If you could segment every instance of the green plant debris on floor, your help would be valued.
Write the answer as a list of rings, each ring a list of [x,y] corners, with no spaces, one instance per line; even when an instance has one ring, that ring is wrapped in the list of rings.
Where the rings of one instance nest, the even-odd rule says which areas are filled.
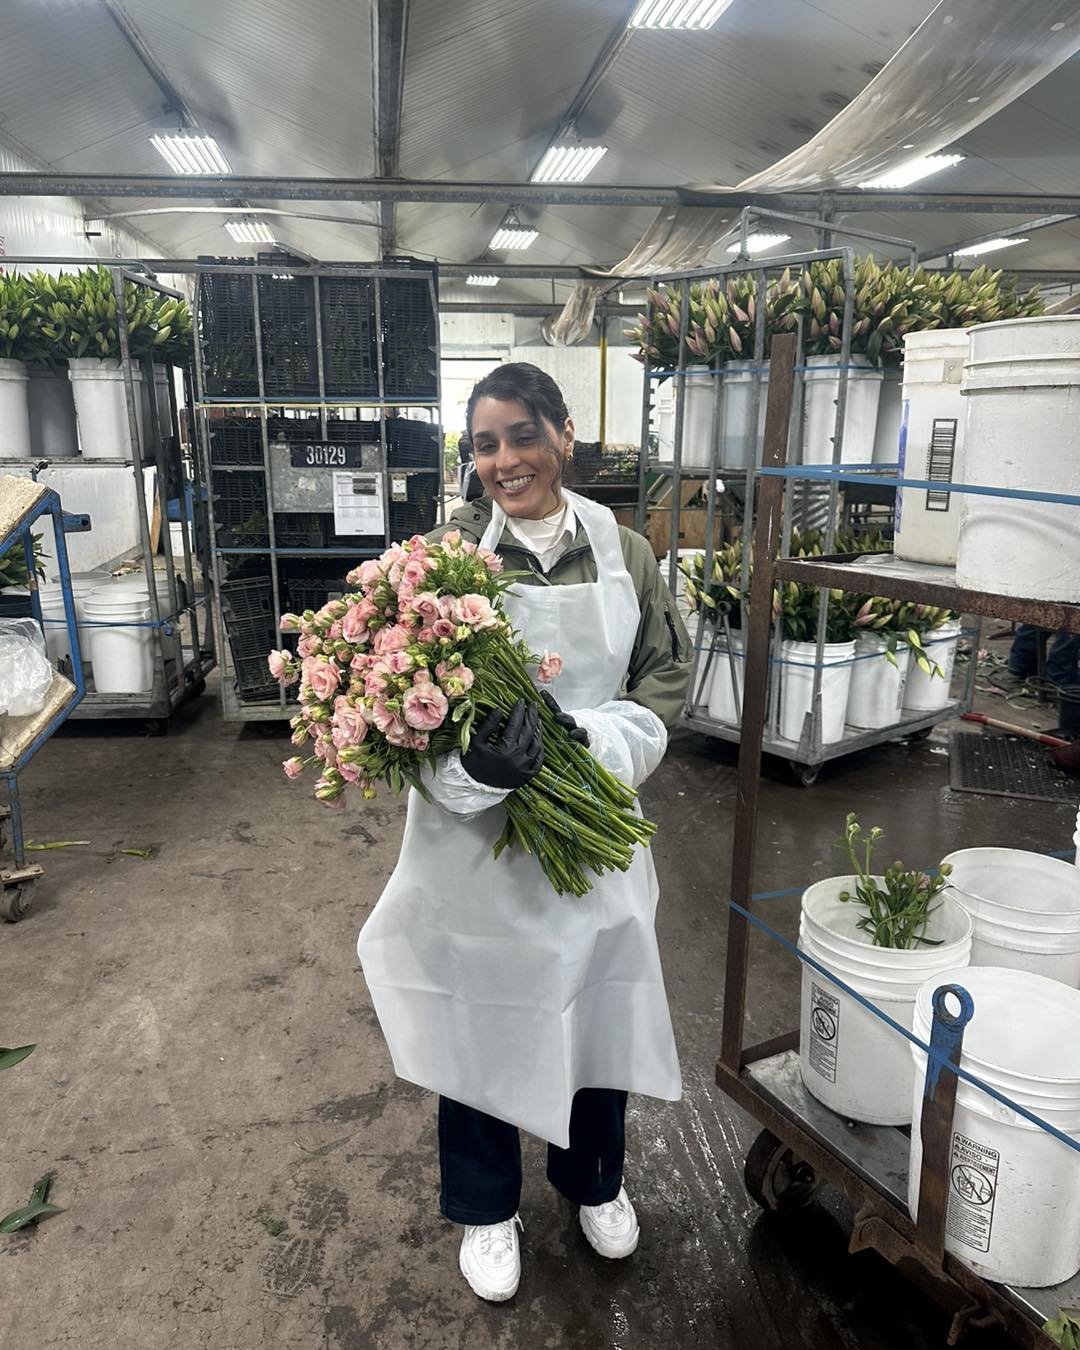
[[[282,1236],[286,1231],[288,1225],[285,1221],[274,1216],[266,1207],[262,1207],[256,1212],[256,1217],[269,1235],[275,1238]]]
[[[156,853],[156,849],[152,847],[146,848],[125,848],[120,850],[121,856],[137,857],[143,859],[150,859],[154,857]]]
[[[1044,1324],[1043,1331],[1048,1337],[1066,1350],[1080,1350],[1080,1308],[1062,1309],[1057,1318],[1051,1319]]]
[[[60,1207],[47,1203],[48,1195],[55,1175],[52,1171],[39,1178],[35,1184],[28,1204],[7,1214],[0,1222],[0,1234],[10,1234],[44,1219],[63,1212]]]
[[[64,840],[60,841],[38,842],[26,841],[24,845],[24,851],[46,851],[63,849],[80,846],[88,846],[93,841],[87,840]]]
[[[19,1047],[11,1048],[0,1047],[0,1070],[13,1067],[28,1057],[36,1048],[36,1043]]]

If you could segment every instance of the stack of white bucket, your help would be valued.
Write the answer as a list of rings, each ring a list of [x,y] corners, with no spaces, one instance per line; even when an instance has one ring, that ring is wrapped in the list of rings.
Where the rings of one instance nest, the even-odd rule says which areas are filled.
[[[91,591],[80,602],[80,616],[89,626],[89,649],[95,688],[98,693],[145,693],[153,688],[156,630],[151,625],[153,614],[148,583],[141,573],[112,582]],[[163,617],[169,614],[168,582],[162,577],[156,583],[159,607]]]
[[[972,1084],[960,1078],[950,1132],[949,1183],[945,1249],[986,1279],[1023,1287],[1047,1287],[1067,1281],[1080,1270],[1080,1153]],[[934,992],[943,985],[960,985],[973,997],[975,1013],[965,1030],[961,1067],[1074,1140],[1080,1140],[1080,992],[1056,981],[1018,970],[971,966],[933,976],[918,993],[913,1025],[916,1036],[929,1043]],[[912,1044],[914,1079],[908,1197],[911,1214],[917,1217],[922,1153],[920,1118],[928,1056]]]

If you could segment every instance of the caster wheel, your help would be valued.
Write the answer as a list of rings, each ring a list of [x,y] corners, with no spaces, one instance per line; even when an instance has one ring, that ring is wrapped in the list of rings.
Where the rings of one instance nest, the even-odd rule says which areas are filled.
[[[162,737],[168,734],[169,728],[169,719],[165,718],[154,718],[144,720],[143,724],[143,728],[147,736],[155,738]]]
[[[4,888],[0,893],[0,919],[12,923],[20,921],[29,913],[33,903],[33,889],[32,884],[25,883],[18,885]]]
[[[908,734],[906,738],[909,743],[918,743],[927,740],[931,735],[933,728],[923,728]]]
[[[205,693],[206,687],[206,682],[204,678],[199,678],[189,687],[188,696],[193,699],[199,698]]]
[[[789,761],[791,771],[795,781],[799,785],[806,788],[813,786],[816,782],[820,771],[820,766],[805,765]]]
[[[768,1213],[785,1213],[803,1208],[810,1203],[821,1184],[810,1165],[797,1158],[788,1147],[768,1130],[762,1130],[747,1155],[744,1168],[744,1180],[748,1193]]]

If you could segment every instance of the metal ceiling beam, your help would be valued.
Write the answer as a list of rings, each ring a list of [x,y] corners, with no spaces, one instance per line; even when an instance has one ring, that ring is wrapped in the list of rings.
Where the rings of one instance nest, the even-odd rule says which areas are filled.
[[[372,40],[376,167],[380,178],[396,178],[399,171],[400,135],[405,73],[405,60],[409,13],[409,0],[378,0],[372,8]],[[396,200],[384,196],[380,201],[380,240],[382,257],[392,256],[396,249]]]
[[[951,257],[959,250],[1001,238],[1001,231],[994,231],[960,241],[944,247],[927,248],[919,252],[919,261],[938,258]],[[1008,233],[1010,237],[1028,234],[1057,224],[1076,219],[1076,213],[1041,216],[1009,228]]]
[[[100,0],[103,6],[145,70],[162,95],[167,110],[176,114],[179,122],[186,129],[197,129],[198,123],[183,97],[158,62],[131,19],[116,0]]]
[[[0,174],[0,195],[118,198],[142,197],[181,200],[211,199],[232,201],[238,197],[263,200],[432,202],[437,203],[474,203],[514,201],[521,204],[580,206],[616,205],[659,208],[672,205],[713,206],[722,211],[747,206],[794,212],[960,212],[980,214],[1080,214],[1080,195],[998,194],[858,190],[815,193],[777,193],[670,186],[634,186],[593,183],[515,183],[367,178],[310,178],[233,175],[193,176],[31,172]]]

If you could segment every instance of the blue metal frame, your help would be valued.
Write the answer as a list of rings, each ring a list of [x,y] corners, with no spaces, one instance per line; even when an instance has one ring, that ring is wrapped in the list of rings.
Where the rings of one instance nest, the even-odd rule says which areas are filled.
[[[27,566],[32,612],[38,623],[43,623],[36,576],[33,549],[32,525],[47,514],[52,517],[60,585],[64,599],[65,613],[76,694],[50,721],[10,767],[0,771],[0,776],[7,787],[11,813],[12,848],[17,869],[25,868],[21,810],[18,787],[18,774],[69,716],[84,696],[85,690],[77,621],[65,535],[65,531],[80,532],[90,527],[88,517],[65,513],[55,490],[47,489],[44,495],[24,520],[0,542],[0,556],[21,539]]]

